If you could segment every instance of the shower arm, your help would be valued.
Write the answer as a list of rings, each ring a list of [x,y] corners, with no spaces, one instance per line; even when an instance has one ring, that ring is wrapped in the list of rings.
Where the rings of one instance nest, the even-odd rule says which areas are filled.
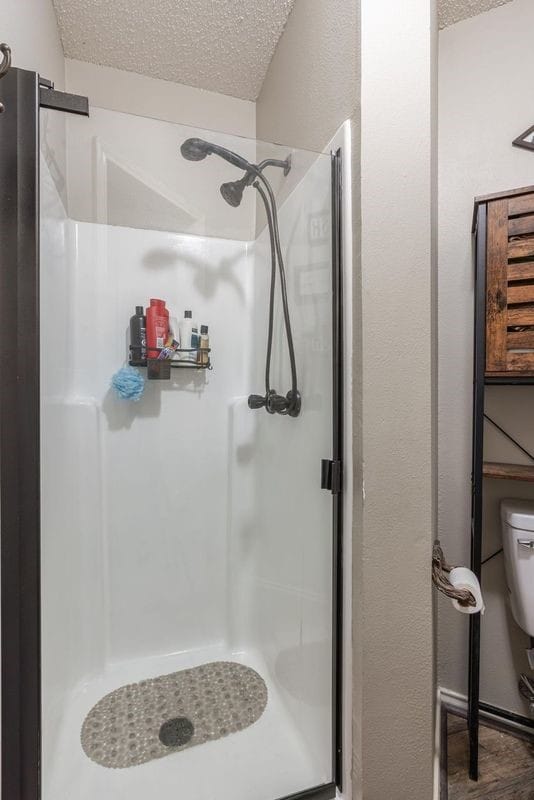
[[[247,169],[245,177],[247,178],[247,185],[253,185],[253,181],[259,176],[258,173],[262,173],[267,167],[271,166],[280,168],[283,170],[284,176],[288,175],[291,168],[291,156],[289,155],[286,160],[274,159],[266,159],[257,164],[250,164],[250,169]]]

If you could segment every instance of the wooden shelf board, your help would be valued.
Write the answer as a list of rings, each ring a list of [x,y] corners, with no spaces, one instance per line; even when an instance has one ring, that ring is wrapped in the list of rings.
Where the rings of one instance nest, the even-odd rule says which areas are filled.
[[[529,482],[534,482],[534,465],[528,465],[504,463],[492,462],[484,462],[483,467],[483,473],[484,477],[496,479],[513,480]]]
[[[496,384],[497,385],[534,385],[534,373],[520,373],[504,372],[502,373],[486,373],[485,380],[486,385]]]

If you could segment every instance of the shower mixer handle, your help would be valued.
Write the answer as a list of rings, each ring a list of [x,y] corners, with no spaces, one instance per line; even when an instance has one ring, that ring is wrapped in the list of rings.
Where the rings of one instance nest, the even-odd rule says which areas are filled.
[[[272,413],[286,414],[288,410],[288,402],[286,398],[272,391],[267,398],[266,407],[269,412]]]
[[[255,394],[251,394],[248,398],[248,407],[253,410],[259,409],[265,407],[266,403],[266,400],[264,396]]]
[[[294,392],[290,390],[285,397],[276,393],[273,389],[264,396],[255,394],[251,394],[248,398],[248,405],[250,409],[256,410],[264,407],[268,413],[273,414],[277,413],[283,415],[288,415],[292,417],[297,417],[301,409],[301,397],[298,391]]]
[[[277,413],[286,415],[288,407],[288,403],[286,398],[277,394],[273,389],[264,396],[253,394],[248,397],[248,404],[249,408],[254,410],[264,408],[271,414]]]

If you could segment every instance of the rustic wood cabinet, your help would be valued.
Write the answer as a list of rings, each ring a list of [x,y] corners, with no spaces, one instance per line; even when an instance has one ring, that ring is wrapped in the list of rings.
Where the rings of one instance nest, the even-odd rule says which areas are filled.
[[[486,262],[486,354],[485,372],[488,377],[508,376],[513,373],[534,376],[534,187],[527,188],[479,199],[477,203],[485,203],[487,211]]]

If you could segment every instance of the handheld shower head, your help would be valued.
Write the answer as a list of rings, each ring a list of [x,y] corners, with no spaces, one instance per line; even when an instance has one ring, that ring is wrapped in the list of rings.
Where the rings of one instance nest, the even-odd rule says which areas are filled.
[[[182,155],[186,160],[195,161],[203,160],[211,152],[209,148],[209,143],[199,138],[189,138],[183,142],[180,149]]]
[[[181,153],[184,158],[191,161],[198,161],[203,160],[207,155],[215,154],[242,170],[254,172],[258,169],[238,154],[218,145],[208,142],[199,138],[193,137],[183,142],[181,146]]]

